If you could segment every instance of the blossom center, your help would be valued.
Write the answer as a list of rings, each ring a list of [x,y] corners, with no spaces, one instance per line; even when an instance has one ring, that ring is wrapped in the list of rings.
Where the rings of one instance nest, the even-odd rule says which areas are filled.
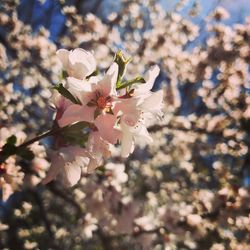
[[[95,102],[97,102],[97,106],[102,109],[104,109],[107,105],[106,97],[105,99],[103,96],[99,96],[101,97],[98,97],[97,101]]]

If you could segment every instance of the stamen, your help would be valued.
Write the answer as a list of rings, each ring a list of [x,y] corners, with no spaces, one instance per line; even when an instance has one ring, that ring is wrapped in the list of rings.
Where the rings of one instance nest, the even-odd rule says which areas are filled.
[[[97,106],[102,109],[104,109],[105,108],[107,103],[105,98],[102,96],[100,96],[97,100]]]

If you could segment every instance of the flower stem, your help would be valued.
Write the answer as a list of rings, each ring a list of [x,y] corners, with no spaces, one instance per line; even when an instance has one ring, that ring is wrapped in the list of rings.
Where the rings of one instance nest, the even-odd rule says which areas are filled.
[[[22,149],[25,148],[30,145],[37,141],[38,141],[44,138],[55,134],[61,131],[64,128],[52,128],[52,129],[46,132],[31,139],[23,143],[18,146],[14,146],[14,148],[12,148],[12,150],[6,153],[6,151],[0,151],[0,164],[1,164],[7,160],[11,155],[14,155]]]
[[[51,130],[50,130],[42,134],[27,141],[19,145],[18,148],[23,148],[28,146],[34,143],[35,142],[40,140],[44,138],[52,135],[60,131],[58,130],[60,129],[55,130],[53,129]]]
[[[23,149],[37,141],[38,141],[46,137],[51,136],[64,131],[66,132],[68,128],[69,129],[79,129],[89,127],[91,127],[91,124],[86,122],[77,122],[72,124],[64,126],[65,127],[60,127],[56,124],[53,125],[52,129],[27,141],[17,146],[10,144],[8,148],[7,146],[7,150],[3,149],[7,144],[5,144],[0,152],[0,164],[1,164],[7,160],[11,155],[14,155],[20,153]]]

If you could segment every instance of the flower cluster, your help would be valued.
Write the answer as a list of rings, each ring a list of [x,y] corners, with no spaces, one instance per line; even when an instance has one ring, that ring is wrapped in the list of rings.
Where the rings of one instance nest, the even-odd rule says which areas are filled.
[[[28,186],[34,186],[38,184],[45,175],[45,171],[46,171],[49,165],[48,161],[45,158],[46,154],[44,146],[40,145],[39,146],[38,142],[32,144],[29,148],[19,152],[19,156],[23,157],[23,162],[20,162],[18,158],[14,155],[12,155],[5,160],[6,161],[0,163],[0,188],[2,191],[2,201],[7,201],[11,194],[18,190],[20,190],[23,185]],[[21,132],[19,127],[12,127],[8,128],[3,126],[0,130],[0,149],[2,153],[7,148],[14,144],[19,145],[24,142],[27,136],[22,130]],[[30,166],[26,167],[26,171],[24,173],[23,164],[26,159],[30,160]],[[29,157],[31,153],[32,157]],[[15,134],[15,136],[12,135]]]
[[[155,80],[159,73],[159,66],[153,66],[151,67],[145,79],[138,77],[132,80],[126,81],[122,81],[129,60],[124,57],[120,50],[116,55],[114,61],[103,76],[96,75],[96,62],[92,53],[79,48],[71,51],[61,49],[57,51],[57,55],[63,66],[63,83],[58,84],[54,89],[58,90],[53,93],[52,98],[56,111],[55,126],[61,128],[64,132],[64,138],[57,138],[57,144],[58,150],[52,155],[52,164],[47,176],[43,182],[47,183],[53,179],[61,172],[65,184],[71,186],[75,185],[79,180],[81,176],[81,167],[87,167],[87,172],[90,173],[100,165],[103,159],[110,157],[110,146],[121,142],[121,156],[126,157],[133,152],[135,143],[139,139],[147,143],[153,142],[148,132],[146,127],[149,121],[158,117],[162,116],[162,111],[163,91],[151,92]],[[74,132],[74,138],[68,138],[68,134]]]

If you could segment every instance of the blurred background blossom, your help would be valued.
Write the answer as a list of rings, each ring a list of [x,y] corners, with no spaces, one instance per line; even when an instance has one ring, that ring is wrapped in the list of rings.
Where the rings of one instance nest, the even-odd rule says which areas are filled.
[[[164,119],[148,127],[155,141],[147,147],[141,142],[133,154],[126,160],[120,158],[117,147],[112,148],[112,157],[93,174],[83,173],[80,183],[69,190],[56,180],[45,186],[39,184],[44,177],[50,163],[50,151],[55,141],[46,138],[39,144],[33,144],[30,148],[36,157],[31,161],[12,156],[0,169],[0,182],[2,197],[0,204],[0,249],[177,249],[248,250],[250,246],[249,188],[250,178],[250,105],[249,89],[250,35],[250,0],[145,0],[95,0],[91,1],[77,0],[1,0],[0,8],[0,148],[11,134],[16,134],[18,144],[52,127],[53,110],[49,107],[50,87],[58,82],[61,68],[55,53],[58,48],[73,49],[79,47],[93,51],[101,71],[105,71],[112,61],[116,50],[121,49],[133,58],[127,69],[128,78],[146,73],[151,64],[158,64],[161,69],[153,90],[163,88],[165,94]]]

